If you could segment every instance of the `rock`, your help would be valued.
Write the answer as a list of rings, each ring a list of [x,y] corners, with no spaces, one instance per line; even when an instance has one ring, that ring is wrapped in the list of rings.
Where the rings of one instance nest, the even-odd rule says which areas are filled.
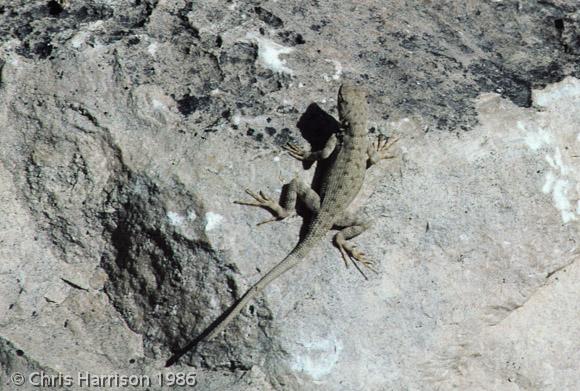
[[[121,0],[116,2],[22,0],[0,3],[0,383],[0,389],[12,389],[21,374],[25,389],[39,389],[35,384],[45,374],[45,386],[84,390],[83,379],[102,389],[134,384],[156,391],[196,384],[199,389],[260,390],[277,389],[376,389],[563,390],[580,388],[579,256],[580,182],[580,73],[577,43],[580,7],[564,1],[405,4],[401,2],[266,2]],[[256,227],[268,214],[234,204],[248,187],[277,197],[282,184],[297,174],[307,180],[313,175],[279,148],[288,141],[318,147],[336,124],[336,93],[343,80],[356,80],[368,88],[371,113],[370,137],[400,135],[395,158],[371,169],[357,205],[376,221],[372,229],[354,240],[379,266],[367,282],[352,268],[346,269],[329,240],[317,247],[303,264],[274,283],[231,324],[223,335],[188,352],[171,368],[163,368],[166,360],[200,333],[294,246],[302,223],[298,218]]]

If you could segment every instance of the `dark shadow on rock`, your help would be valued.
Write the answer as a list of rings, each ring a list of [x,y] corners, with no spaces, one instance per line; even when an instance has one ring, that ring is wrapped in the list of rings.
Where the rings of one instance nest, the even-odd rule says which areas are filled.
[[[303,137],[310,145],[313,151],[322,149],[330,136],[338,131],[340,124],[334,117],[322,109],[316,103],[312,103],[308,107],[297,123],[297,126]]]
[[[331,135],[337,133],[340,127],[340,123],[331,115],[319,107],[316,103],[312,103],[308,107],[304,114],[300,118],[297,125],[303,137],[310,145],[311,151],[317,151],[322,149]],[[323,161],[319,161],[317,165],[312,184],[312,188],[318,192],[318,187],[320,175],[326,171],[328,162]],[[315,162],[305,162],[303,165],[305,169],[309,169]]]
[[[297,126],[300,131],[302,136],[310,145],[310,150],[315,151],[321,150],[325,145],[330,136],[338,132],[341,124],[331,115],[325,111],[316,103],[311,103],[299,120]],[[321,175],[328,170],[329,161],[319,161],[317,163],[311,186],[319,195]],[[297,208],[297,213],[305,219],[300,232],[300,238],[303,238],[306,229],[310,223],[311,213],[298,203]],[[315,162],[306,162],[302,165],[305,169],[309,169]]]

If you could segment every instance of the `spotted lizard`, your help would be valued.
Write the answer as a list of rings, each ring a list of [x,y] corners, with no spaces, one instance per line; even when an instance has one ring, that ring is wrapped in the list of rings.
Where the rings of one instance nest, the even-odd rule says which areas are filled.
[[[291,215],[298,199],[309,209],[313,217],[309,220],[301,239],[283,260],[270,270],[200,336],[194,340],[191,346],[203,340],[210,340],[222,332],[244,307],[273,281],[305,259],[313,247],[324,238],[331,229],[340,230],[334,236],[333,242],[340,252],[347,266],[349,260],[354,264],[359,263],[371,269],[373,264],[364,254],[348,241],[359,235],[369,227],[369,223],[359,215],[347,212],[349,206],[361,189],[365,176],[366,169],[383,159],[394,158],[388,152],[397,139],[388,140],[381,136],[371,144],[367,134],[368,107],[366,93],[363,89],[353,84],[344,83],[340,88],[338,94],[338,109],[340,124],[339,130],[328,139],[322,150],[309,152],[294,144],[289,144],[284,147],[292,157],[304,161],[327,161],[328,167],[320,181],[320,191],[316,192],[300,179],[295,178],[283,187],[280,204],[261,191],[257,193],[245,190],[254,199],[250,201],[235,201],[239,204],[264,208],[271,212],[274,218],[267,221],[282,220]]]

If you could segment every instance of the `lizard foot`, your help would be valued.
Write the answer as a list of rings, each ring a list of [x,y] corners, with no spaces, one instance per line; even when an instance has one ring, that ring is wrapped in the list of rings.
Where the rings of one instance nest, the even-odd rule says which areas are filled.
[[[377,140],[372,143],[373,148],[379,155],[381,159],[390,159],[395,157],[394,155],[390,155],[386,152],[399,140],[399,137],[391,137],[387,138],[381,134],[377,137]]]
[[[349,259],[353,264],[361,273],[366,279],[366,277],[362,271],[358,266],[358,262],[364,266],[370,270],[378,274],[378,272],[374,269],[373,265],[374,263],[366,257],[364,253],[356,248],[356,246],[352,245],[344,240],[337,240],[336,244],[340,252],[347,268]]]
[[[255,206],[263,208],[271,212],[274,216],[273,218],[261,222],[256,225],[261,225],[267,223],[281,220],[289,216],[291,214],[280,206],[278,202],[275,201],[264,193],[262,190],[256,193],[246,188],[245,192],[252,197],[256,201],[234,201],[234,203],[242,205],[251,206]]]

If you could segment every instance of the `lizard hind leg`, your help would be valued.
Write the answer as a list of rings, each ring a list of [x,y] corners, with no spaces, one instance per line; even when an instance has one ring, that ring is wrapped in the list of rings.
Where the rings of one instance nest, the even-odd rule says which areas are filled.
[[[368,229],[371,224],[358,217],[347,214],[339,219],[335,224],[335,228],[340,229],[338,233],[334,237],[334,245],[338,248],[347,267],[350,260],[353,264],[366,279],[366,277],[362,271],[358,266],[359,263],[375,273],[377,273],[373,266],[373,262],[367,258],[365,254],[354,245],[347,241],[359,235]]]
[[[250,190],[246,190],[246,193],[255,199],[252,201],[234,201],[236,204],[261,207],[269,211],[274,217],[258,224],[259,225],[275,221],[283,220],[292,214],[295,209],[297,200],[300,199],[310,212],[318,212],[320,205],[320,198],[318,194],[300,179],[296,178],[283,186],[279,203],[274,200],[261,191],[255,193]]]

